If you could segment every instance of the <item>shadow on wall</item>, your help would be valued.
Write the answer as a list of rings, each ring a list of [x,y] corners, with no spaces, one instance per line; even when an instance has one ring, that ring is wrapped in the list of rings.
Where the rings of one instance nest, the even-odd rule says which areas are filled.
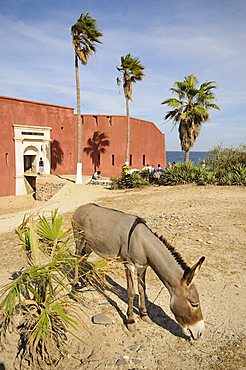
[[[105,133],[101,133],[100,131],[95,131],[92,137],[88,139],[87,144],[88,146],[84,148],[84,152],[91,158],[93,166],[94,166],[94,171],[96,171],[98,167],[99,169],[100,163],[100,155],[106,152],[106,147],[110,147],[110,140],[109,142],[108,137]]]
[[[64,154],[61,147],[59,142],[56,140],[55,140],[51,142],[51,168],[52,170],[56,170],[58,163],[60,166],[63,162],[63,158]]]

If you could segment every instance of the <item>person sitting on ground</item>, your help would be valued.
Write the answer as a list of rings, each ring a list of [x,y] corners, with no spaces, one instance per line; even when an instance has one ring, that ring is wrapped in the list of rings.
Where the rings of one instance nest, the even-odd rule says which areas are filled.
[[[108,178],[104,177],[101,176],[101,171],[99,170],[97,171],[95,171],[90,180],[89,178],[86,182],[87,186],[89,184],[94,184],[98,182],[99,183],[101,179],[103,184],[103,181],[111,181]]]
[[[161,167],[161,166],[159,163],[157,169],[154,169],[154,171],[152,173],[153,176],[157,178],[159,178],[161,173],[164,172],[165,172]]]
[[[97,179],[101,178],[101,172],[99,169],[98,171],[94,171],[96,172],[92,175],[92,179],[95,180],[99,180]]]

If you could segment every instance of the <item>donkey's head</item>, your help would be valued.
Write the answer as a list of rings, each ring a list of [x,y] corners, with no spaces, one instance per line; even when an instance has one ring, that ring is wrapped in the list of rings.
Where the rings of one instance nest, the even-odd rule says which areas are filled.
[[[173,288],[171,295],[170,307],[177,321],[181,327],[184,334],[191,337],[196,340],[200,337],[204,329],[204,322],[200,304],[199,296],[196,288],[193,282],[196,273],[200,268],[206,257],[201,257],[199,261],[191,268],[185,271],[179,285]]]

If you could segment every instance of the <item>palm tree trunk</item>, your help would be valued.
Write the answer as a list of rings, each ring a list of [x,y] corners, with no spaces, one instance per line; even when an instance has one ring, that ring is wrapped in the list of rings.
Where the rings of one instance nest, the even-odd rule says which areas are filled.
[[[82,184],[82,124],[81,113],[80,92],[80,84],[79,73],[78,62],[78,58],[75,54],[75,66],[76,86],[77,107],[77,112],[78,132],[78,150],[77,165],[76,180],[76,184]]]
[[[185,151],[185,163],[188,163],[189,161],[189,150]]]
[[[126,97],[126,108],[127,124],[127,129],[126,146],[126,153],[125,164],[128,165],[129,165],[129,159],[130,143],[130,122],[129,105],[129,98]]]

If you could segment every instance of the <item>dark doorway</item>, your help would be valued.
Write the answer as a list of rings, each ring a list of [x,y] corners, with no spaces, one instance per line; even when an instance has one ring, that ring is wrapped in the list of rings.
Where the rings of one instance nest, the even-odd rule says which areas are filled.
[[[36,183],[37,175],[35,174],[31,174],[30,172],[30,175],[25,174],[25,183],[26,189],[28,194],[32,193],[33,198],[36,200]]]
[[[27,172],[36,173],[36,168],[35,163],[36,155],[24,155],[24,173]]]

